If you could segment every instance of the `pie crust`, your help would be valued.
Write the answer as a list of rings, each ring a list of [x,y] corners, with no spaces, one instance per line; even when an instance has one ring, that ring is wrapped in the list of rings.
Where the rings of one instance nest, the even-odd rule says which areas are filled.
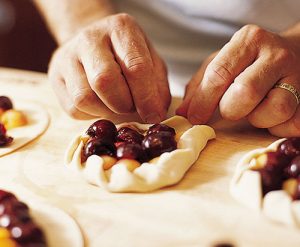
[[[115,165],[109,170],[103,170],[103,160],[100,156],[94,155],[90,156],[85,163],[81,164],[81,151],[84,145],[83,141],[85,134],[76,136],[67,149],[65,160],[66,165],[79,173],[90,183],[106,189],[111,192],[146,192],[155,190],[160,188],[178,183],[183,177],[187,171],[198,158],[199,154],[204,148],[209,140],[215,138],[215,132],[211,127],[204,125],[191,125],[186,118],[176,116],[162,122],[162,123],[174,128],[176,132],[177,149],[171,152],[167,152],[152,160],[144,163],[133,171],[129,171],[126,167],[121,164]],[[146,124],[142,124],[135,122],[130,122],[117,125],[117,128],[126,126],[146,131],[152,125]]]
[[[250,169],[255,165],[254,158],[266,152],[275,151],[281,142],[286,139],[281,139],[276,141],[267,147],[251,151],[242,157],[238,163],[230,185],[230,192],[235,199],[246,206],[253,209],[260,210],[269,218],[277,222],[278,222],[293,226],[300,227],[300,201],[298,200],[293,201],[291,196],[284,190],[277,190],[268,192],[263,198],[262,191],[261,178],[260,173]]]
[[[11,144],[0,148],[0,157],[8,154],[24,146],[44,133],[48,126],[50,118],[46,110],[41,106],[37,103],[25,101],[16,101],[16,109],[22,111],[26,116],[28,122],[26,125],[8,130],[7,133],[8,136],[12,136],[14,139]]]

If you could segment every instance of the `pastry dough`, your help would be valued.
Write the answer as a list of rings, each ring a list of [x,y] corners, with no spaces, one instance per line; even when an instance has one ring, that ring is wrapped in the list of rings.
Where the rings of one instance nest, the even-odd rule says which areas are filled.
[[[22,147],[28,143],[35,139],[45,132],[49,124],[49,116],[45,109],[36,103],[25,101],[17,101],[16,104],[16,109],[20,110],[25,114],[28,121],[26,125],[12,129],[8,130],[7,133],[8,136],[12,136],[14,139],[12,143],[7,146],[0,147],[0,157],[8,154]]]
[[[262,193],[261,177],[259,172],[251,170],[254,165],[254,158],[268,151],[275,151],[281,142],[286,139],[280,139],[270,145],[266,148],[256,149],[246,154],[239,162],[236,168],[235,173],[230,185],[230,191],[233,197],[240,202],[248,207],[262,211],[267,217],[275,221],[289,225],[300,227],[300,200],[293,201],[290,195],[286,191],[282,190],[270,191],[263,198]]]
[[[193,126],[184,118],[179,116],[175,116],[163,122],[162,123],[174,128],[176,131],[177,149],[171,152],[164,153],[150,162],[146,162],[132,172],[122,165],[115,165],[110,169],[106,171],[103,168],[103,159],[97,155],[93,155],[88,158],[85,164],[81,164],[81,151],[83,147],[82,135],[76,136],[69,146],[66,153],[65,162],[67,166],[80,173],[90,183],[107,189],[112,192],[143,192],[152,191],[170,185],[177,183],[181,180],[186,172],[197,159],[200,153],[204,148],[209,140],[215,138],[215,132],[211,127],[204,125],[199,125]],[[141,124],[134,122],[121,124],[117,126],[119,128],[125,126],[135,127],[142,130],[146,130],[152,125],[146,124]]]
[[[45,235],[47,243],[47,246],[52,247],[65,246],[80,247],[84,247],[84,242],[82,234],[80,229],[75,220],[59,208],[44,203],[38,202],[33,203],[28,203],[30,210],[30,214],[39,227],[41,228]]]

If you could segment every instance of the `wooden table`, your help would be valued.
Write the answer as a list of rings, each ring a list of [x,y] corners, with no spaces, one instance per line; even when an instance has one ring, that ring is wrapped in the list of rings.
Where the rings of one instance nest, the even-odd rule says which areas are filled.
[[[79,224],[84,234],[86,241],[86,246],[94,247],[125,246],[149,247],[166,246],[212,246],[217,242],[230,242],[238,246],[300,246],[300,230],[283,226],[270,221],[258,212],[252,211],[237,203],[229,194],[228,187],[237,161],[243,153],[255,148],[265,146],[276,139],[263,130],[254,129],[244,122],[232,123],[221,120],[216,117],[211,123],[217,134],[217,139],[210,142],[197,161],[178,185],[163,189],[152,193],[142,194],[127,193],[119,194],[110,193],[100,188],[88,184],[79,177],[68,170],[63,163],[63,158],[66,147],[73,136],[87,127],[92,121],[77,121],[70,118],[62,111],[48,82],[45,74],[36,73],[2,68],[0,72],[0,94],[9,96],[16,101],[19,99],[35,101],[45,107],[51,116],[51,125],[42,137],[10,155],[0,158],[0,187],[12,191],[28,200],[39,200],[60,207],[73,217]],[[172,109],[179,102],[174,100]]]

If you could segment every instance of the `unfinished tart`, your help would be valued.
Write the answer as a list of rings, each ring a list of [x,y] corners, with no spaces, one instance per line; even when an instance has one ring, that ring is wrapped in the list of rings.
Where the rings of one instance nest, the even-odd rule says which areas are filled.
[[[28,206],[24,203],[20,201],[11,193],[1,190],[0,191],[0,247],[28,247],[32,246],[41,247],[47,247],[46,241],[44,235],[42,231],[35,223],[32,219],[30,215]]]
[[[266,148],[254,150],[243,157],[238,164],[233,178],[231,184],[231,194],[239,201],[251,208],[262,210],[266,216],[276,221],[290,225],[300,227],[300,138],[289,138],[276,141]]]
[[[28,143],[43,133],[47,127],[49,122],[49,118],[47,112],[41,107],[37,104],[29,102],[25,102],[17,101],[17,105],[15,108],[10,98],[4,96],[0,96],[0,157],[12,152]]]
[[[111,122],[107,120],[99,120],[92,124],[85,133],[76,137],[71,143],[66,152],[66,165],[81,173],[88,182],[103,187],[112,192],[143,192],[155,190],[179,182],[183,177],[186,172],[197,159],[201,151],[205,146],[209,140],[215,138],[214,130],[210,126],[200,125],[192,126],[185,118],[177,116],[169,119],[159,124],[152,125],[133,122],[120,124],[116,126]]]

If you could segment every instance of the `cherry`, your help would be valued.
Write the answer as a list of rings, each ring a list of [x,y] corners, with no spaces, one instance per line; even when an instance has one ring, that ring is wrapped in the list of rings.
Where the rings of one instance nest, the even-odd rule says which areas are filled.
[[[3,135],[5,136],[6,134],[6,130],[5,126],[1,123],[0,124],[0,136]]]
[[[3,146],[5,146],[9,144],[13,141],[13,138],[8,136],[2,135],[0,135],[0,147]]]
[[[117,131],[116,126],[111,121],[103,119],[102,119],[93,123],[88,129],[86,133],[90,136],[93,137],[97,137],[98,139],[102,139],[113,143],[114,142],[116,141]]]
[[[153,133],[165,132],[169,132],[171,134],[175,136],[176,133],[174,128],[168,126],[164,124],[155,124],[150,127],[149,128],[146,134],[147,135],[149,135]]]
[[[146,136],[145,137],[142,143],[142,146],[145,151],[150,159],[154,158],[165,152],[170,152],[176,149],[177,148],[177,144],[174,137],[170,132],[166,132],[162,131],[163,132],[153,133]]]
[[[2,190],[0,190],[0,203],[4,200],[12,198],[16,198],[12,193]]]
[[[266,157],[265,166],[264,164],[264,169],[273,172],[273,170],[276,170],[278,172],[282,172],[284,168],[288,165],[290,160],[289,157],[288,157],[281,153],[277,152],[269,152],[265,153]]]
[[[128,127],[123,127],[119,129],[117,135],[117,140],[118,142],[135,143],[141,144],[142,140],[143,140],[144,136],[135,130],[132,129]]]
[[[270,191],[277,190],[281,189],[284,178],[283,172],[285,168],[289,163],[289,158],[283,154],[279,152],[268,152],[258,157],[258,161],[260,161],[264,160],[263,168],[257,169],[253,169],[260,173],[262,186],[263,194],[264,195]]]
[[[133,159],[142,162],[146,160],[144,150],[143,150],[141,145],[136,143],[123,143],[119,145],[116,152],[116,157],[119,159]]]
[[[300,177],[300,155],[299,155],[297,156],[296,156],[284,170],[284,174],[287,179],[290,178],[296,178]]]
[[[274,171],[267,170],[263,168],[258,170],[260,172],[262,185],[263,195],[265,195],[269,192],[275,190],[280,190],[282,186],[283,178],[281,174]]]
[[[300,138],[294,137],[296,138],[289,138],[281,143],[278,147],[278,152],[283,154],[291,158],[296,157],[294,156],[300,155]]]
[[[31,221],[30,222],[23,224],[22,223],[12,227],[10,227],[10,231],[13,239],[14,239],[19,243],[24,243],[22,244],[29,243],[44,242],[44,236],[41,230]]]
[[[13,107],[12,101],[7,97],[5,96],[0,96],[0,109],[2,109],[4,111],[14,108]]]
[[[82,157],[82,161],[85,162],[89,156],[94,155],[105,155],[114,156],[116,151],[116,147],[112,143],[104,141],[101,139],[96,138],[92,138],[88,140],[88,141],[85,145],[83,151]]]

